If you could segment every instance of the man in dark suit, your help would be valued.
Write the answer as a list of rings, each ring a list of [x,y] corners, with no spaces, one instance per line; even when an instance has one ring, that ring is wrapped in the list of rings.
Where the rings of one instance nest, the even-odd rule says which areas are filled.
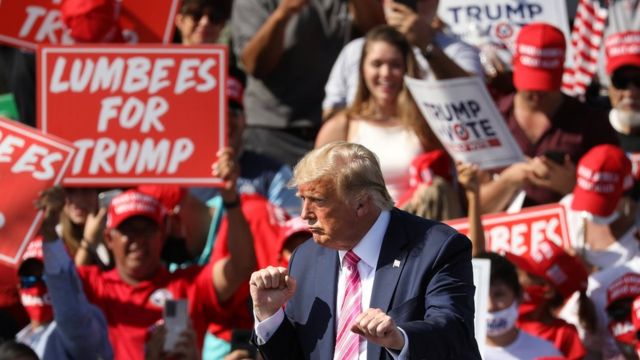
[[[289,269],[270,267],[253,273],[250,282],[254,311],[257,321],[253,340],[267,359],[428,359],[480,359],[474,335],[474,288],[472,279],[471,244],[468,239],[446,225],[420,218],[394,208],[375,156],[364,146],[342,142],[333,142],[311,152],[296,165],[293,181],[303,202],[302,218],[308,221],[314,242],[308,241],[299,247],[291,258]]]

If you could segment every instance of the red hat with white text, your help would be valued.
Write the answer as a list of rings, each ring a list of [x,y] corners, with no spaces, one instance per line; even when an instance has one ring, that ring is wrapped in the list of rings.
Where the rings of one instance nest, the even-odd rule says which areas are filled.
[[[577,291],[583,291],[587,289],[588,277],[588,273],[583,263],[576,257],[569,254],[561,247],[549,240],[544,240],[537,244],[536,248],[519,255],[507,252],[505,256],[518,267],[531,274],[546,279],[565,299]]]
[[[109,229],[117,228],[121,223],[130,218],[136,216],[143,216],[151,219],[159,225],[163,224],[165,214],[165,210],[162,204],[153,197],[133,190],[129,190],[115,197],[110,204],[108,209],[106,227]]]
[[[607,289],[607,304],[606,309],[610,320],[608,326],[611,333],[617,341],[629,344],[635,344],[637,341],[634,316],[635,316],[635,300],[640,294],[640,274],[628,273],[615,280]],[[621,300],[633,301],[632,308],[616,304]]]
[[[615,33],[607,37],[605,41],[606,67],[606,72],[610,75],[619,68],[625,66],[635,66],[640,67],[640,31],[629,31],[625,32]]]
[[[513,62],[513,79],[516,89],[534,91],[551,91],[560,90],[561,85],[566,46],[565,38],[562,32],[554,26],[543,23],[532,23],[523,27],[518,34],[515,44]]]
[[[576,185],[573,191],[573,198],[570,209],[577,211],[583,211],[599,217],[609,217],[614,212],[621,197],[633,184],[633,179],[631,175],[631,165],[630,161],[622,149],[613,145],[606,144],[593,147],[580,160],[577,167]]]

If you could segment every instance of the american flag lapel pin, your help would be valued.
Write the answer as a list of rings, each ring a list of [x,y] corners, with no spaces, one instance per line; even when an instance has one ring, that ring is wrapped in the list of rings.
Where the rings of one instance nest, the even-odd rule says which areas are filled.
[[[400,266],[400,262],[401,264],[400,260],[396,260],[398,259],[394,260],[393,265],[394,268],[399,268]]]

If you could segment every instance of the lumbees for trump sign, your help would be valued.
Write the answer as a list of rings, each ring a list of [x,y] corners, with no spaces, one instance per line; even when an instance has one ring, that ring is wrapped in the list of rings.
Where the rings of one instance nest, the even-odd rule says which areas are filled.
[[[166,47],[146,46],[93,47],[73,46],[43,47],[39,49],[38,66],[38,123],[43,132],[57,135],[72,142],[78,150],[65,181],[66,185],[133,185],[143,183],[164,183],[200,185],[217,184],[220,180],[211,177],[211,164],[215,159],[215,155],[226,143],[226,97],[227,47],[213,46],[197,47],[173,46]]]

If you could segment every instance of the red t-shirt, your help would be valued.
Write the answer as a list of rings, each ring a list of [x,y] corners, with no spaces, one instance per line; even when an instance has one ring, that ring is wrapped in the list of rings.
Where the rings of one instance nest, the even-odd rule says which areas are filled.
[[[574,325],[568,323],[561,319],[555,319],[551,324],[546,324],[536,321],[528,321],[518,320],[518,327],[528,333],[553,343],[556,348],[560,350],[567,359],[572,360],[583,359],[586,354],[585,349],[581,341],[577,330]]]
[[[280,229],[287,217],[286,213],[279,207],[270,203],[267,199],[257,194],[241,194],[241,208],[249,226],[253,237],[256,256],[257,269],[265,268],[270,265],[275,266],[288,266],[281,258],[282,240],[280,236]],[[232,328],[249,329],[253,327],[253,316],[250,301],[249,285],[247,280],[234,293],[231,299],[225,302],[225,311],[232,313],[233,323],[227,323],[212,322],[209,327],[209,332],[222,339],[230,341]],[[222,222],[215,243],[213,252],[210,261],[214,263],[218,260],[229,256],[228,243],[228,224],[225,216]]]
[[[162,318],[164,299],[188,299],[188,308],[191,320],[198,338],[198,345],[202,345],[207,324],[213,320],[224,323],[227,314],[218,302],[212,279],[212,264],[202,267],[194,267],[170,273],[162,267],[152,279],[133,286],[123,282],[116,269],[102,273],[97,266],[85,266],[78,269],[88,300],[102,309],[108,323],[109,335],[116,359],[144,359],[144,347],[149,327]]]

